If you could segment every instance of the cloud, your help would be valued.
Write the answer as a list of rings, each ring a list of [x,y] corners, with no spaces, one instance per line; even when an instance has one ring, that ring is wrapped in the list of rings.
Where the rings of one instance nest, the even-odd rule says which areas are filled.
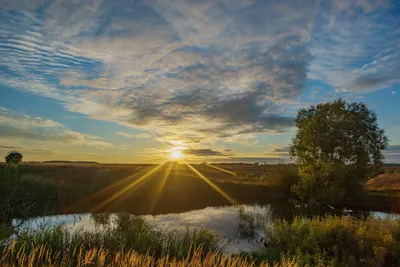
[[[11,146],[0,145],[0,149],[10,149],[14,150],[21,149],[19,147],[15,147]]]
[[[400,154],[400,145],[389,145],[385,151],[388,154]]]
[[[0,111],[0,137],[16,140],[20,139],[27,140],[45,142],[53,142],[90,146],[100,148],[109,147],[110,144],[101,140],[97,136],[76,132],[68,129],[63,125],[59,123],[37,117],[32,117],[19,113],[14,112],[3,108]]]
[[[314,28],[315,36],[311,43],[310,51],[314,58],[310,65],[310,78],[319,79],[335,87],[338,92],[346,92],[365,93],[385,88],[400,81],[398,74],[400,70],[400,30],[389,13],[396,9],[397,1],[375,1],[365,0],[363,1],[335,1],[326,4],[326,8],[320,10],[317,20],[321,22]],[[343,3],[337,6],[336,2]]]
[[[247,163],[251,163],[258,162],[270,164],[287,163],[291,163],[291,160],[287,158],[267,157],[230,157],[227,159],[218,159],[219,162],[231,162],[240,163],[238,162]]]
[[[238,136],[257,134],[290,132],[294,126],[294,117],[284,111],[301,96],[308,78],[320,80],[335,87],[338,92],[369,92],[399,82],[400,60],[400,37],[386,10],[394,7],[395,1],[386,2],[384,7],[374,0],[345,1],[341,0],[324,3],[316,0],[250,1],[244,0],[222,1],[80,1],[61,1],[32,2],[25,9],[21,3],[7,1],[2,5],[0,17],[0,84],[57,100],[68,110],[84,114],[95,119],[114,122],[148,131],[162,140],[186,140],[191,143],[207,142],[213,139],[233,140]]]
[[[187,149],[183,150],[183,152],[186,156],[187,155],[202,157],[217,156],[223,156],[225,155],[223,152],[210,149]]]
[[[64,3],[52,1],[37,14],[30,9],[20,14],[3,10],[1,22],[3,35],[1,50],[5,56],[0,63],[6,68],[0,82],[9,86],[61,101],[68,110],[85,114],[93,118],[111,121],[155,132],[162,136],[180,136],[182,132],[197,142],[212,137],[223,137],[246,133],[282,132],[294,126],[293,118],[280,114],[279,106],[282,101],[298,97],[303,90],[307,66],[312,58],[306,47],[307,37],[307,16],[314,1],[307,1],[305,8],[299,4],[270,4],[246,1],[200,3],[196,2],[174,1],[167,5],[164,1],[126,3],[120,4],[105,1],[90,5],[86,3]]]
[[[290,147],[279,147],[275,148],[268,152],[277,153],[289,153],[290,151]]]
[[[149,134],[145,133],[135,134],[131,134],[124,132],[116,132],[117,135],[129,138],[149,138],[153,137]]]

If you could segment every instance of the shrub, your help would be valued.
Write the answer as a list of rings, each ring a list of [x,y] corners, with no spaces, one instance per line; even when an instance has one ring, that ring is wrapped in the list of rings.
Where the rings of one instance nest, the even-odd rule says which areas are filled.
[[[273,252],[292,257],[297,256],[303,264],[319,265],[318,264],[338,266],[375,266],[400,265],[400,225],[399,221],[387,219],[386,220],[370,218],[366,220],[359,220],[349,217],[328,217],[324,218],[316,217],[312,219],[295,218],[292,223],[278,220],[276,223],[266,228],[266,234],[269,238],[268,248],[264,252],[272,255]]]

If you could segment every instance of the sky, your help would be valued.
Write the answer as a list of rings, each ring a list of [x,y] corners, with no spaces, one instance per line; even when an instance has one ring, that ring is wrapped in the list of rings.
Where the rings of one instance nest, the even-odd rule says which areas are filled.
[[[274,163],[289,160],[288,147],[296,131],[294,119],[299,109],[341,97],[349,101],[362,101],[377,113],[379,126],[385,130],[390,141],[386,154],[386,162],[400,162],[400,0],[394,0],[278,0],[265,1],[247,0],[196,1],[192,0],[117,1],[95,0],[88,1],[68,0],[0,0],[0,155],[14,149],[21,151],[26,161],[67,160],[130,163],[162,162],[181,151],[187,161],[244,162],[261,162]]]

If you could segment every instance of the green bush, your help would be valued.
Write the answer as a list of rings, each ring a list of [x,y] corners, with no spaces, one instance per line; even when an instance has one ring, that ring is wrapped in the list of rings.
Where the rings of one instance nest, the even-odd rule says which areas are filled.
[[[280,191],[286,194],[289,194],[291,190],[290,191],[291,186],[297,183],[300,179],[298,173],[297,166],[293,164],[289,164],[285,165],[278,165],[268,168],[266,172],[259,179],[269,185],[276,187]]]
[[[292,223],[278,220],[276,223],[266,228],[266,235],[269,239],[268,247],[263,253],[269,255],[280,254],[280,256],[285,256],[298,257],[305,264],[317,265],[321,264],[332,266],[400,266],[400,222],[396,220],[367,218],[367,220],[359,220],[349,217],[328,217],[324,218],[316,217],[312,219],[295,218]]]

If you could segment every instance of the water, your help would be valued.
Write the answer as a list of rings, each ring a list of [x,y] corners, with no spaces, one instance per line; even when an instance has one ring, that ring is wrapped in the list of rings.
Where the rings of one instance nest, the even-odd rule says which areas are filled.
[[[143,216],[148,223],[156,228],[170,230],[184,231],[187,227],[192,228],[204,228],[213,230],[219,236],[227,242],[226,252],[233,253],[243,250],[256,250],[263,246],[262,239],[264,238],[262,229],[267,225],[273,223],[274,218],[282,218],[283,213],[278,213],[271,205],[242,205],[240,206],[232,206],[210,207],[179,213],[173,213],[157,215],[147,215]],[[70,215],[65,215],[49,216],[33,218],[23,222],[14,220],[14,225],[20,224],[20,230],[27,228],[35,229],[41,226],[49,227],[62,224],[72,231],[79,229],[90,230],[88,231],[101,229],[102,225],[96,217],[90,214],[74,214]],[[362,213],[362,217],[371,216],[382,218],[399,216],[381,212],[368,212]],[[341,213],[353,216],[360,216],[360,214],[350,210],[343,210]]]

